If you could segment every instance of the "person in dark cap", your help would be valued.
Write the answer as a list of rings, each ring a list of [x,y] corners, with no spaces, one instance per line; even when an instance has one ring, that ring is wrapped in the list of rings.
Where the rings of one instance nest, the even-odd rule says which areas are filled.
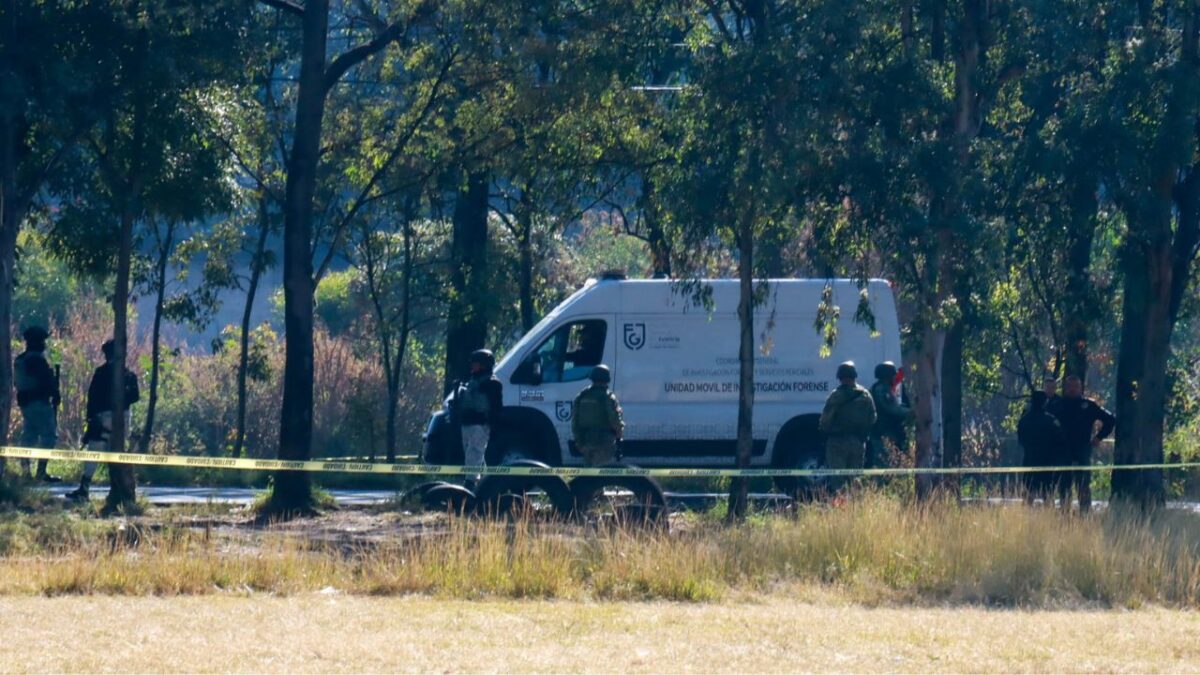
[[[101,346],[105,362],[95,370],[89,387],[86,408],[86,425],[83,442],[88,450],[106,452],[110,450],[109,445],[114,413],[113,384],[118,370],[114,362],[115,348],[112,340],[108,340]],[[124,368],[124,378],[123,410],[126,430],[130,425],[129,407],[141,398],[136,376]],[[87,502],[90,486],[97,464],[93,462],[85,462],[79,487],[65,496],[69,501]]]
[[[495,358],[491,350],[481,349],[472,353],[469,358],[470,377],[465,381],[460,383],[453,398],[452,413],[461,430],[465,466],[482,466],[486,464],[486,451],[490,441],[492,428],[498,421],[502,407],[502,383],[494,376]],[[480,478],[476,474],[465,481],[469,488],[473,488]]]
[[[826,447],[826,466],[832,469],[860,469],[864,467],[866,445],[877,417],[870,391],[857,384],[857,371],[854,363],[849,361],[839,365],[836,374],[840,384],[828,397],[819,421],[819,429],[825,437]]]
[[[622,410],[616,397],[610,388],[611,372],[607,365],[601,364],[593,367],[590,377],[592,384],[579,393],[574,401],[572,411],[572,431],[576,447],[590,466],[600,466],[613,463],[618,459],[617,445],[623,434],[624,426]]]
[[[14,364],[14,382],[17,394],[17,402],[22,414],[23,425],[20,442],[23,447],[34,448],[54,448],[57,441],[57,409],[61,401],[58,375],[45,356],[49,331],[39,326],[31,326],[24,331],[23,335],[26,345],[25,351],[16,357]],[[60,482],[61,478],[47,474],[48,460],[42,459],[37,462],[36,480],[47,482]],[[24,458],[21,462],[24,476],[30,477],[30,460]]]

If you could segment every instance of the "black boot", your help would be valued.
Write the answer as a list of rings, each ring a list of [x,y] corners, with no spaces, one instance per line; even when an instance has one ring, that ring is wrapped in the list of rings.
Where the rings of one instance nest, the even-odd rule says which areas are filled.
[[[64,496],[66,500],[82,503],[86,503],[89,499],[89,490],[91,479],[86,476],[83,476],[77,489],[68,493]]]
[[[62,482],[62,478],[57,476],[49,475],[47,471],[48,460],[40,460],[37,467],[36,480],[45,483],[57,483]]]

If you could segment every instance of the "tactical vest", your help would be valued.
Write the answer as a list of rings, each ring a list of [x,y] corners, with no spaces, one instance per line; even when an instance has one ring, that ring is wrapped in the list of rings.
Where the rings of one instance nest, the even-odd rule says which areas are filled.
[[[471,378],[459,390],[457,401],[460,410],[463,414],[464,419],[473,419],[486,418],[490,412],[491,404],[488,396],[481,385],[488,380],[477,378]]]
[[[589,388],[579,395],[574,413],[579,430],[587,432],[610,431],[608,406],[610,406],[607,389],[595,388]]]

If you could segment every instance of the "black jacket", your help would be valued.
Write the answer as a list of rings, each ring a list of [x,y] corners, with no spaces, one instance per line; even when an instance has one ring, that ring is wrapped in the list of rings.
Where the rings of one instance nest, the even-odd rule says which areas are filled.
[[[1063,430],[1057,419],[1045,411],[1045,406],[1037,407],[1029,406],[1018,422],[1018,439],[1024,451],[1024,465],[1033,467],[1038,466],[1055,466],[1065,464],[1069,462],[1065,447]]]
[[[1116,419],[1114,415],[1092,400],[1084,397],[1076,398],[1056,397],[1047,403],[1047,411],[1058,420],[1062,428],[1065,446],[1073,462],[1090,459],[1092,437],[1104,440],[1115,430]],[[1095,432],[1095,426],[1098,421],[1101,425],[1099,431]]]
[[[24,390],[18,389],[17,394],[18,406],[24,407],[34,402],[48,402],[56,405],[60,397],[58,379],[43,352],[37,352],[25,351],[17,357],[14,364],[14,369],[24,369],[24,376],[13,378],[19,382],[23,380],[31,383],[36,386]]]
[[[105,363],[96,369],[89,387],[86,410],[88,420],[92,419],[103,412],[109,412],[113,410],[112,392],[113,378],[115,374],[115,366],[110,363]],[[124,374],[124,406],[126,410],[140,399],[140,394],[136,376],[127,370]]]

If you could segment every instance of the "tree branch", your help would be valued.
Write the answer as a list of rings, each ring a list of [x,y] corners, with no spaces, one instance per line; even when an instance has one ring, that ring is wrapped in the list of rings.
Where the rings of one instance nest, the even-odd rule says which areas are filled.
[[[415,22],[428,16],[432,11],[432,4],[423,2],[407,20],[394,22],[378,32],[375,38],[344,53],[335,58],[326,71],[325,76],[325,88],[328,92],[348,70],[384,49],[390,44],[398,40],[408,29]]]
[[[257,0],[262,4],[274,9],[281,10],[297,16],[303,16],[305,11],[304,7],[288,0]]]

